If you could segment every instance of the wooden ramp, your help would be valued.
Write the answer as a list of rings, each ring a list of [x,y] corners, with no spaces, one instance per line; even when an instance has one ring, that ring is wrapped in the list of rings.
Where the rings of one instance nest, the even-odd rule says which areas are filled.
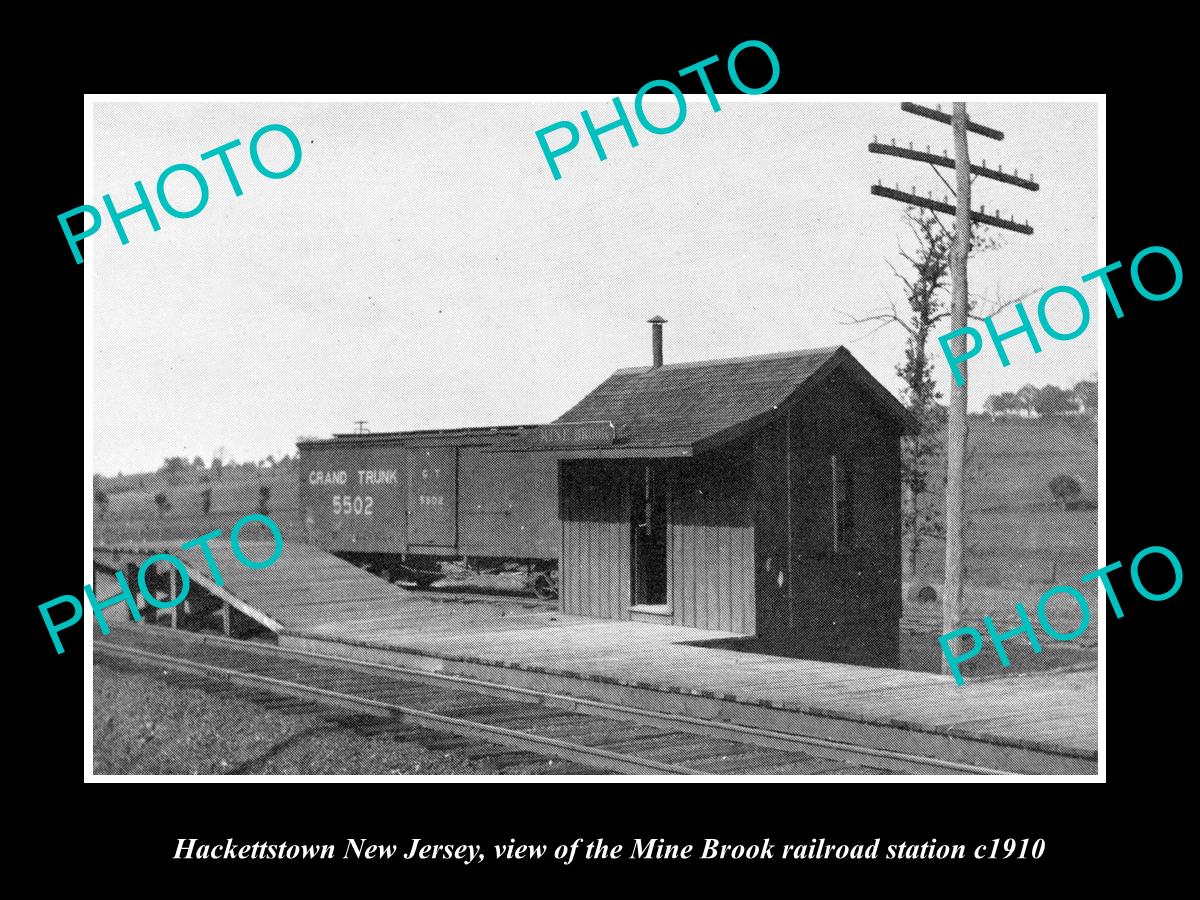
[[[306,544],[285,542],[280,558],[267,569],[249,569],[236,558],[228,540],[216,540],[208,543],[223,584],[217,585],[200,547],[180,551],[179,545],[129,545],[93,548],[95,566],[112,569],[139,562],[156,553],[169,553],[183,560],[194,583],[275,632],[316,627],[332,622],[343,622],[365,613],[369,605],[373,615],[394,606],[399,609],[405,605],[408,592],[326,552]],[[267,560],[273,549],[273,544],[239,541],[243,554],[252,560]]]

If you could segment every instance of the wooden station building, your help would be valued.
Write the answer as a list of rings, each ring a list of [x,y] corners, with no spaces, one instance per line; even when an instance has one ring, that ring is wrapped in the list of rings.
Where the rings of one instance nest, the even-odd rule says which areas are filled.
[[[538,446],[559,456],[559,515],[563,526],[558,588],[563,612],[614,619],[635,619],[757,636],[761,648],[807,658],[883,666],[896,666],[901,608],[900,437],[917,426],[906,410],[843,346],[715,361],[662,364],[662,319],[653,323],[654,364],[618,370],[552,425],[539,427]]]

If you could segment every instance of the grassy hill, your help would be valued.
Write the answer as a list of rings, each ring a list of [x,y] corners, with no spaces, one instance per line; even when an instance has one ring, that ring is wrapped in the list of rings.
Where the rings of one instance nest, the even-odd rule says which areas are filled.
[[[1052,419],[996,419],[973,415],[968,438],[966,568],[967,579],[980,584],[1048,584],[1071,580],[1096,567],[1098,478],[1097,432],[1095,422]],[[1075,477],[1083,488],[1079,502],[1064,510],[1056,504],[1047,486],[1051,478],[1064,473]],[[943,567],[944,542],[932,539],[919,558],[917,572],[940,579]],[[934,463],[936,489],[926,500],[940,521],[944,503],[943,480],[945,462],[941,456]]]
[[[183,476],[182,483],[172,484],[163,473],[148,473],[96,479],[96,486],[108,495],[107,509],[94,519],[97,537],[110,543],[137,538],[189,539],[219,527],[226,535],[232,522],[243,515],[260,510],[260,488],[265,485],[270,492],[264,509],[281,527],[285,536],[299,533],[296,511],[298,504],[298,476],[294,461],[280,466],[249,471],[242,466],[219,477],[190,472]],[[164,515],[160,512],[154,496],[165,492],[169,506]],[[204,510],[204,491],[210,491],[208,514]]]
[[[968,495],[968,509],[986,509],[999,507],[1016,508],[1043,505],[1050,500],[1047,484],[1056,474],[1065,473],[1077,477],[1083,489],[1082,497],[1094,503],[1097,498],[1097,448],[1095,424],[1090,422],[1079,425],[1057,420],[1015,419],[990,421],[984,417],[973,417],[970,423],[969,450],[972,454],[973,478]]]
[[[294,471],[267,470],[256,476],[249,477],[239,476],[237,480],[223,480],[206,483],[190,483],[174,486],[154,482],[147,488],[109,494],[108,515],[115,519],[152,519],[160,517],[154,497],[160,490],[166,493],[170,506],[166,517],[176,517],[201,514],[205,509],[202,494],[205,489],[211,489],[210,513],[242,513],[256,510],[259,504],[260,486],[266,485],[270,492],[267,504],[269,509],[292,510],[296,509],[298,485]]]

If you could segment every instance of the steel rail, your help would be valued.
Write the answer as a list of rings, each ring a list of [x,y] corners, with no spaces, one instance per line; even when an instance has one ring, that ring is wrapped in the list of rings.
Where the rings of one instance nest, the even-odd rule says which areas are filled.
[[[437,686],[446,686],[502,697],[508,697],[598,716],[770,748],[808,753],[823,758],[867,765],[896,764],[911,774],[1007,775],[1013,772],[896,751],[870,747],[829,739],[643,708],[480,680],[469,676],[425,671],[396,665],[357,660],[317,652],[246,641],[222,636],[162,629],[162,637],[196,643],[208,643],[267,656],[297,658],[345,669]],[[143,630],[115,625],[112,630],[141,636]]]
[[[262,688],[272,692],[305,699],[313,699],[353,711],[385,716],[440,731],[552,756],[586,765],[609,769],[622,774],[653,774],[702,775],[706,773],[684,767],[572,743],[519,731],[439,714],[305,684],[147,651],[114,643],[98,641],[94,648],[103,654],[121,657],[232,683]]]

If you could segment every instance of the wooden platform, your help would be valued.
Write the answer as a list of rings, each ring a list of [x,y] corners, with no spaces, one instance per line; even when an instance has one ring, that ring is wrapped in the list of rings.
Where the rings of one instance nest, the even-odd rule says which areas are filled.
[[[236,562],[227,544],[212,547],[228,591],[278,622],[282,645],[356,658],[466,675],[488,681],[737,722],[1019,772],[1055,774],[1093,774],[1097,768],[1097,672],[1091,670],[972,680],[960,688],[949,676],[782,658],[711,646],[740,635],[642,622],[599,620],[512,604],[442,602],[424,599],[302,543],[286,546],[282,559],[269,569],[253,571]],[[190,551],[186,561],[200,574],[208,570],[198,552]],[[271,548],[243,545],[250,558],[264,559]],[[96,549],[98,564],[111,551]]]

